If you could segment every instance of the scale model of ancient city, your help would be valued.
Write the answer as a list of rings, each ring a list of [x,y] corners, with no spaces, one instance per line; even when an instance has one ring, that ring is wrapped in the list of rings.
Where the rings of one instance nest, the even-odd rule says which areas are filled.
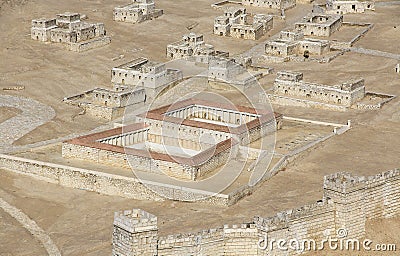
[[[400,16],[400,0],[97,0],[0,0],[0,256],[72,255],[153,256],[160,255],[196,256],[317,255],[400,255]]]

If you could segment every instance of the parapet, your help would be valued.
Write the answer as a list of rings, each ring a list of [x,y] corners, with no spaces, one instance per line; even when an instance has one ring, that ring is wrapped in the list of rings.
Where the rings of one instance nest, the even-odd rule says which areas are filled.
[[[302,31],[298,30],[293,30],[295,31],[281,31],[279,37],[282,40],[293,41],[297,41],[304,38],[304,33]]]
[[[380,173],[376,175],[370,176],[366,178],[366,183],[368,183],[369,184],[378,182],[385,181],[388,179],[395,178],[400,176],[400,169],[393,169],[395,170],[391,170],[381,173]]]
[[[56,19],[52,18],[39,18],[41,19],[36,19],[32,20],[32,27],[37,28],[48,28],[55,27],[56,25]]]
[[[358,88],[363,87],[364,87],[364,84],[365,80],[363,79],[359,79],[351,81],[344,83],[342,83],[341,88],[341,90],[350,91],[352,91]]]
[[[114,217],[114,225],[123,229],[131,233],[137,233],[141,232],[154,231],[158,230],[157,223],[157,217],[154,215],[140,209],[134,209],[130,210],[115,212]]]
[[[332,200],[326,200],[324,199],[312,204],[308,204],[298,208],[291,209],[277,213],[275,216],[264,218],[258,216],[254,217],[253,221],[259,229],[266,231],[270,231],[283,229],[288,228],[290,224],[294,220],[302,218],[308,216],[312,216],[329,211],[334,209]]]
[[[230,6],[232,7],[227,7],[224,13],[225,13],[225,16],[230,17],[236,17],[238,15],[242,14],[246,14],[246,8],[242,7]]]
[[[385,182],[389,179],[393,178],[397,178],[400,174],[400,169],[394,169],[381,173],[371,176],[366,177],[364,176],[355,176],[350,173],[346,172],[341,172],[325,176],[324,179],[324,189],[332,190],[337,192],[346,193],[361,189],[363,189],[371,186],[378,185]]]
[[[139,3],[146,4],[150,4],[154,3],[154,0],[133,0],[133,3]]]
[[[341,172],[337,173],[325,176],[324,179],[323,188],[326,189],[335,191],[343,193],[345,193],[360,189],[364,187],[365,183],[365,177],[359,177],[352,174],[348,172]]]
[[[287,81],[298,82],[302,80],[303,80],[303,73],[299,72],[283,71],[279,71],[281,72],[277,72],[277,80],[283,80]]]
[[[64,22],[70,22],[79,21],[80,19],[80,14],[78,13],[64,12],[66,13],[58,14],[56,16],[57,22],[61,21]]]
[[[188,42],[192,41],[193,42],[200,42],[204,41],[204,37],[203,34],[197,34],[192,32],[187,34],[186,33],[183,37],[183,40]]]

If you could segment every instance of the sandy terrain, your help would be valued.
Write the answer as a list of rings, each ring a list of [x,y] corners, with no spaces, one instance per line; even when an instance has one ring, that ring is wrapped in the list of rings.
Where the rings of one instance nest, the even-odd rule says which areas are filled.
[[[15,116],[20,114],[21,112],[20,110],[13,108],[5,107],[1,107],[0,110],[0,123],[1,123]]]
[[[71,117],[81,110],[61,103],[62,98],[97,86],[110,87],[110,69],[135,57],[144,56],[160,61],[165,61],[165,48],[168,43],[179,40],[188,25],[199,22],[194,31],[204,33],[206,41],[218,49],[230,51],[232,55],[245,51],[268,37],[262,38],[259,42],[238,40],[213,36],[211,32],[214,17],[222,13],[218,10],[213,10],[210,5],[214,0],[157,0],[158,7],[165,9],[166,14],[157,20],[137,25],[112,22],[112,8],[129,1],[73,0],[64,1],[49,0],[20,1],[1,5],[0,14],[0,88],[15,86],[26,86],[24,91],[1,91],[1,93],[32,98],[53,107],[57,114],[56,118],[18,140],[16,144],[21,145],[90,130],[103,123],[80,115],[72,121]],[[378,111],[351,111],[344,113],[297,108],[274,106],[274,110],[292,116],[341,123],[352,120],[353,129],[322,144],[315,150],[298,159],[275,177],[265,183],[254,193],[233,206],[228,208],[178,202],[147,202],[100,195],[96,193],[65,188],[0,170],[0,197],[22,210],[49,234],[64,255],[110,255],[113,211],[133,208],[141,208],[158,216],[161,234],[193,231],[250,220],[254,215],[269,216],[278,211],[313,202],[322,197],[322,176],[346,169],[360,175],[370,175],[400,166],[400,99],[396,98]],[[352,53],[347,53],[328,64],[308,63],[290,63],[269,65],[277,70],[292,70],[305,72],[304,79],[311,82],[337,84],[355,77],[365,77],[367,90],[399,95],[400,77],[394,72],[395,60]],[[57,45],[45,44],[30,40],[29,33],[31,19],[43,16],[51,17],[63,11],[76,11],[89,15],[89,21],[103,21],[113,42],[105,47],[80,54],[68,51]],[[396,53],[400,53],[400,6],[376,7],[376,12],[365,15],[347,15],[345,21],[373,22],[375,26],[356,46]],[[46,251],[17,222],[0,210],[0,255],[43,255]],[[393,219],[371,223],[368,227],[368,237],[381,242],[399,243],[399,218]],[[311,9],[311,5],[300,5],[286,12],[287,21],[277,21],[273,34],[305,14]],[[12,109],[0,109],[0,122],[19,113]],[[262,86],[266,89],[271,88],[275,75],[270,75],[263,79]],[[117,61],[111,59],[122,54],[126,57]]]

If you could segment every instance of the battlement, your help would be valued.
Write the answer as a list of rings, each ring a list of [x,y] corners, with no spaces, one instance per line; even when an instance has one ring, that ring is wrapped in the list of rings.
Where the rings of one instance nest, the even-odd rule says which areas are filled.
[[[189,233],[169,235],[164,237],[159,237],[158,244],[158,248],[161,250],[165,248],[178,247],[186,246],[184,247],[196,246],[209,241],[221,240],[224,236],[224,229],[221,227],[217,228],[211,229],[201,231],[197,233]]]
[[[117,212],[114,215],[114,225],[127,231],[133,233],[137,233],[149,231],[155,231],[158,229],[157,224],[157,217],[154,215],[142,210],[138,209],[132,209],[134,210],[129,210]]]
[[[271,217],[263,218],[258,216],[254,217],[253,222],[262,230],[268,231],[287,228],[293,220],[299,219],[308,216],[318,215],[319,213],[323,213],[328,211],[333,210],[333,201],[329,200],[321,200],[311,204],[305,205],[301,207],[287,210],[279,212],[275,215]]]
[[[255,237],[258,233],[258,229],[255,223],[244,223],[239,225],[225,225],[222,227],[204,230],[196,233],[191,233],[170,235],[163,237],[159,237],[158,244],[158,249],[162,251],[163,250],[171,250],[171,248],[180,248],[184,247],[188,248],[197,246],[208,245],[212,243],[216,246],[217,243],[222,242],[228,237],[242,238],[251,237]]]
[[[343,193],[351,192],[352,191],[361,189],[366,188],[367,184],[372,185],[375,183],[384,182],[388,179],[393,178],[400,176],[400,169],[394,169],[371,176],[366,177],[364,176],[356,176],[348,172],[341,172],[325,176],[324,179],[324,189],[331,190]]]
[[[353,186],[361,186],[366,187],[366,183],[371,183],[371,192],[369,196],[361,190],[355,190],[353,200],[349,200],[348,196],[340,193],[333,193],[338,196],[335,200],[324,198],[314,203],[280,212],[271,217],[264,218],[256,215],[252,222],[235,225],[227,225],[194,233],[177,234],[160,237],[155,233],[149,234],[141,232],[140,227],[154,225],[157,232],[157,220],[155,216],[140,210],[121,212],[115,214],[114,226],[120,225],[122,229],[131,228],[127,237],[119,235],[120,230],[114,234],[114,255],[122,255],[118,252],[125,252],[127,248],[135,251],[137,256],[150,252],[152,253],[143,255],[201,255],[217,255],[239,255],[238,250],[244,255],[260,255],[256,244],[260,236],[267,235],[269,239],[306,239],[312,239],[316,240],[326,238],[326,232],[334,232],[339,228],[345,227],[349,232],[348,238],[362,238],[365,234],[365,223],[367,219],[373,219],[391,217],[397,215],[400,209],[398,205],[399,195],[398,185],[400,181],[400,169],[395,169],[367,177],[359,177],[347,172],[341,172],[330,175],[324,176],[324,189],[329,188],[341,192]],[[143,244],[131,243],[133,241],[147,241]],[[386,186],[381,186],[382,182]]]
[[[352,174],[348,172],[341,172],[329,175],[328,175],[324,177],[324,181],[323,185],[324,189],[332,190],[338,192],[345,193],[360,189],[362,189],[365,185],[365,177],[359,177]]]
[[[369,184],[373,183],[378,182],[386,181],[387,179],[396,178],[400,178],[400,169],[396,169],[380,173],[376,175],[366,177],[366,183]]]

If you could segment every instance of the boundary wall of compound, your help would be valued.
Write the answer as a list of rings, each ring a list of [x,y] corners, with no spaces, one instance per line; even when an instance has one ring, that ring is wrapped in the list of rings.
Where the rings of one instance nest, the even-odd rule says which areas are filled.
[[[107,195],[118,196],[142,200],[153,200],[160,201],[166,199],[153,191],[162,191],[169,199],[181,201],[193,201],[198,200],[201,202],[216,205],[228,206],[234,204],[245,196],[250,194],[263,182],[276,174],[302,153],[322,142],[338,134],[341,134],[351,128],[349,125],[343,125],[337,130],[318,140],[311,142],[296,150],[284,156],[258,181],[252,185],[246,185],[239,188],[228,194],[218,193],[178,186],[152,181],[141,180],[124,176],[111,174],[90,170],[28,159],[8,155],[0,154],[0,168],[6,170],[33,177],[37,179],[67,187],[96,192]],[[319,124],[322,122],[299,119],[302,122],[315,122]],[[329,123],[324,123],[327,125],[336,125]]]

